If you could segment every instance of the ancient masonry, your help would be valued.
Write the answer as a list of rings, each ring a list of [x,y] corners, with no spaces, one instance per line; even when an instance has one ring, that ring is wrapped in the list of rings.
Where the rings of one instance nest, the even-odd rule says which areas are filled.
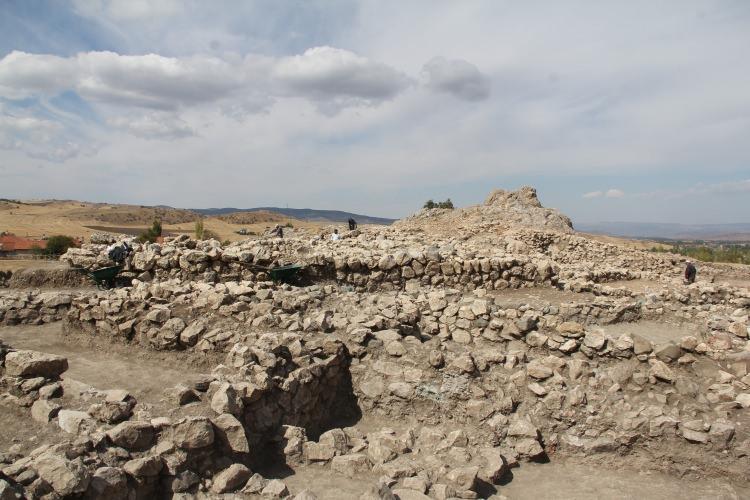
[[[56,443],[42,443],[26,456],[0,449],[0,499],[31,498],[219,498],[231,492],[238,498],[317,498],[311,491],[291,491],[274,468],[323,470],[346,481],[362,481],[371,486],[361,499],[501,498],[511,469],[526,462],[575,457],[597,461],[647,452],[670,460],[653,466],[670,473],[711,470],[746,484],[750,461],[750,319],[750,289],[721,282],[723,275],[750,282],[749,268],[703,265],[695,285],[681,283],[682,261],[678,256],[647,253],[575,234],[567,218],[540,205],[531,187],[515,192],[495,191],[484,205],[462,210],[425,210],[390,227],[367,228],[345,233],[339,242],[303,234],[291,239],[255,239],[229,245],[180,237],[161,244],[138,244],[127,262],[122,285],[110,291],[81,286],[80,273],[71,269],[44,282],[44,277],[0,276],[0,326],[63,324],[64,342],[90,339],[144,351],[193,357],[213,367],[204,376],[164,389],[171,411],[157,413],[123,390],[82,388],[65,377],[69,360],[56,354],[24,350],[0,342],[0,409],[14,406],[61,435]],[[110,265],[102,243],[69,250],[61,259],[73,267],[89,269]],[[690,334],[660,340],[618,327],[643,324],[690,326]],[[291,263],[305,265],[298,284],[273,283],[263,268]],[[365,429],[357,423],[370,417],[383,425]]]

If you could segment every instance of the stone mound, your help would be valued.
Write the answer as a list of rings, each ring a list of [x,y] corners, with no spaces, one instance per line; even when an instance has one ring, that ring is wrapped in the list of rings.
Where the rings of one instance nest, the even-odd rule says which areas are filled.
[[[452,231],[503,230],[518,228],[527,228],[540,229],[570,233],[573,229],[571,219],[553,209],[545,208],[541,204],[533,187],[525,186],[516,191],[497,189],[491,192],[483,205],[473,206],[461,209],[424,209],[416,214],[394,223],[402,229],[419,229],[430,232]]]
[[[535,188],[524,186],[517,191],[508,191],[500,189],[496,189],[492,191],[485,201],[484,206],[496,206],[510,208],[518,208],[523,209],[531,207],[542,208],[541,202],[538,199]]]

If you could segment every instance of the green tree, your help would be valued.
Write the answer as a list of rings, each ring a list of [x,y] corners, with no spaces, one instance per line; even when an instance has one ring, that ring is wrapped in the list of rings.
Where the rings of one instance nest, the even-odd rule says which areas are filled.
[[[435,208],[436,206],[435,202],[431,199],[430,199],[424,204],[423,208],[430,209]]]
[[[438,208],[449,209],[454,209],[454,206],[452,201],[449,198],[444,201],[437,204]]]
[[[153,221],[152,227],[147,230],[139,235],[138,240],[139,242],[143,243],[147,241],[152,243],[156,241],[156,239],[162,235],[162,223],[158,218]]]
[[[76,242],[72,237],[63,235],[56,235],[48,238],[46,247],[43,252],[45,255],[62,255],[70,248],[76,246]]]
[[[155,236],[153,237],[158,237],[162,236],[162,225],[161,220],[157,218],[158,219],[154,219],[150,232]]]

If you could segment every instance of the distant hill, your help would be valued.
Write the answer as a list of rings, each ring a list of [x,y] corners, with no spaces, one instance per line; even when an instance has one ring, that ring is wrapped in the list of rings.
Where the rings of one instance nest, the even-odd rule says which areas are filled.
[[[360,224],[375,224],[388,225],[396,221],[393,219],[370,216],[334,210],[321,210],[305,208],[306,209],[270,207],[257,207],[248,209],[232,208],[223,208],[189,209],[192,211],[207,216],[215,216],[224,215],[241,212],[271,212],[280,214],[297,219],[314,222],[346,222],[349,218],[353,218]]]
[[[629,222],[613,222],[583,223],[575,223],[575,229],[584,232],[624,237],[658,239],[683,240],[746,241],[750,241],[750,223],[718,224],[687,224],[665,223]]]

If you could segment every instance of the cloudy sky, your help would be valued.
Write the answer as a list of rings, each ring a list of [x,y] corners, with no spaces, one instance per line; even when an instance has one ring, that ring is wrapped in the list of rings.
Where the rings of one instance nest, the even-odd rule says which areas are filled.
[[[267,205],[337,209],[398,218],[414,211],[427,199],[452,198],[459,206],[479,203],[491,189],[534,185],[545,205],[560,209],[577,221],[750,222],[750,1],[619,1],[281,0],[235,1],[169,0],[77,0],[71,1],[1,0],[0,5],[0,198],[60,198],[195,207]]]

